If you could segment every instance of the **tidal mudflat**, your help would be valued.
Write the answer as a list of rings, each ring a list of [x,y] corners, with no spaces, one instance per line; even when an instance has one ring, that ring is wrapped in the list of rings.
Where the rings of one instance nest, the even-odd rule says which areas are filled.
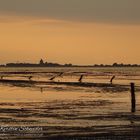
[[[54,69],[41,69],[23,68],[18,70],[12,69],[1,69],[1,75],[4,75],[4,80],[9,79],[16,80],[15,82],[7,83],[0,82],[0,139],[5,139],[78,139],[140,139],[140,97],[139,78],[140,76],[138,68],[134,69],[115,69],[111,68],[105,69],[85,68],[79,69],[75,68],[67,69],[58,68]],[[137,104],[135,113],[131,113],[130,82],[135,82],[136,86],[136,94]],[[32,81],[50,81],[47,79],[62,71],[66,73],[61,77],[56,78],[53,82],[48,84],[40,82],[36,83],[25,82],[29,76],[33,76]],[[82,81],[84,83],[94,83],[93,87],[80,84],[75,84],[79,76],[85,72],[88,73]],[[116,75],[113,85],[110,85],[109,81],[112,75]],[[18,83],[17,80],[26,80],[23,82]],[[74,84],[65,84],[65,83],[73,82]],[[101,86],[105,84],[109,85],[111,86]],[[62,81],[64,84],[57,84]],[[52,83],[57,81],[58,83]]]

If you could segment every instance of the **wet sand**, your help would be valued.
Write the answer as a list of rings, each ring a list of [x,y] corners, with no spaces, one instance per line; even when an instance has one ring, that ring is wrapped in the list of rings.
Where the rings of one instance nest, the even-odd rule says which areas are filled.
[[[42,139],[78,140],[92,140],[96,139],[99,140],[106,139],[112,140],[125,139],[127,140],[140,139],[140,73],[140,68],[0,68],[0,75],[2,78],[0,81],[0,139],[4,139],[17,140],[21,139],[36,140]],[[136,94],[137,104],[135,113],[131,113],[130,82],[136,83]],[[60,73],[65,72],[62,76],[56,78],[52,81],[49,80],[50,78],[60,74]],[[114,74],[116,77],[111,86],[110,79]],[[80,84],[78,80],[83,73],[85,75]],[[30,75],[33,79],[29,80]]]
[[[23,87],[19,84],[18,86],[8,84],[8,85],[1,84],[0,87],[0,138],[5,139],[71,139],[114,139],[139,139],[140,129],[140,97],[138,92],[137,95],[137,109],[136,113],[131,113],[130,94],[129,89],[122,91],[119,90],[115,91],[109,88],[110,89],[102,91],[102,88],[94,87],[70,87],[66,85],[62,85],[58,86],[52,85],[43,86],[37,85],[33,86],[25,85]]]

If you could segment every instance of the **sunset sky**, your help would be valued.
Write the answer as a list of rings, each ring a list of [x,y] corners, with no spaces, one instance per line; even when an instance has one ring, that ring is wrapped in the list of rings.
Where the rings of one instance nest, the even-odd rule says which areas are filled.
[[[85,64],[91,64],[100,63],[111,64],[115,62],[121,63],[136,63],[140,64],[140,0],[0,0],[0,63],[3,64],[9,62],[31,62],[35,63],[39,61],[40,57],[47,61],[62,63]]]

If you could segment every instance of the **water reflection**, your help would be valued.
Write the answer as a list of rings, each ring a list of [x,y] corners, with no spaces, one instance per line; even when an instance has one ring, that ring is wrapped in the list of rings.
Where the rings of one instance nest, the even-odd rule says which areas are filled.
[[[42,94],[43,92],[43,87],[40,87],[40,90]]]
[[[87,71],[94,72],[96,73],[91,76],[85,77],[80,85],[79,82],[75,83],[75,79],[78,80],[79,76],[85,72],[85,69],[81,69],[76,72],[72,75],[64,74],[62,79],[61,77],[55,79],[55,81],[59,81],[59,83],[33,83],[32,81],[40,80],[47,81],[51,76],[56,75],[65,70],[66,69],[55,69],[56,74],[52,72],[55,70],[49,69],[40,70],[45,73],[29,73],[26,77],[21,77],[26,75],[22,74],[18,77],[16,77],[19,80],[27,80],[28,75],[33,75],[31,82],[14,82],[5,84],[1,83],[0,86],[0,124],[4,126],[17,126],[33,127],[40,126],[44,129],[40,132],[41,136],[33,135],[38,132],[27,133],[25,134],[14,132],[15,135],[23,139],[28,138],[27,134],[31,135],[31,137],[40,139],[47,135],[48,137],[64,135],[65,137],[71,135],[71,136],[76,135],[80,136],[88,134],[89,135],[98,135],[116,134],[129,135],[134,131],[138,133],[140,129],[140,96],[138,93],[140,91],[140,87],[137,85],[137,105],[138,110],[134,115],[130,111],[131,106],[130,101],[130,95],[129,86],[122,86],[120,79],[125,79],[124,83],[128,83],[128,78],[127,74],[131,74],[130,79],[132,80],[131,76],[135,74],[134,79],[139,79],[139,72],[138,74],[133,71],[127,70],[120,73],[120,69],[111,70],[109,69],[100,70],[96,69],[87,69]],[[115,73],[117,76],[119,85],[117,82],[117,78],[113,83],[113,85],[106,86],[109,82],[110,77]],[[83,85],[87,81],[93,81],[93,75],[95,83],[98,78],[99,83],[106,83],[104,84],[97,84],[93,83],[95,86]],[[13,133],[6,132],[4,133],[6,137],[13,137]],[[14,74],[13,77],[6,77],[3,79],[16,79]],[[109,71],[109,75],[107,79],[104,76],[104,74],[108,74]],[[3,132],[0,131],[0,138]],[[64,84],[59,84],[60,82],[64,82]],[[71,83],[66,83],[68,81],[73,82]],[[32,69],[33,72],[37,70]],[[31,68],[30,70],[25,72],[30,72]],[[94,77],[98,77],[97,79]]]

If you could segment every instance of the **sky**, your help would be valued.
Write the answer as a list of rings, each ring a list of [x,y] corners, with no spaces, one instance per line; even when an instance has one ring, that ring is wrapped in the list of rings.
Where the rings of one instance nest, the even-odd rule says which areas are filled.
[[[140,64],[140,54],[139,56],[140,48],[140,0],[71,0],[0,0],[0,63],[3,64],[9,62],[30,62],[37,63],[42,57],[45,61],[52,62],[57,62],[62,64],[67,63],[77,64],[84,65],[101,63],[106,64],[111,64],[115,62],[122,63],[135,63]]]

